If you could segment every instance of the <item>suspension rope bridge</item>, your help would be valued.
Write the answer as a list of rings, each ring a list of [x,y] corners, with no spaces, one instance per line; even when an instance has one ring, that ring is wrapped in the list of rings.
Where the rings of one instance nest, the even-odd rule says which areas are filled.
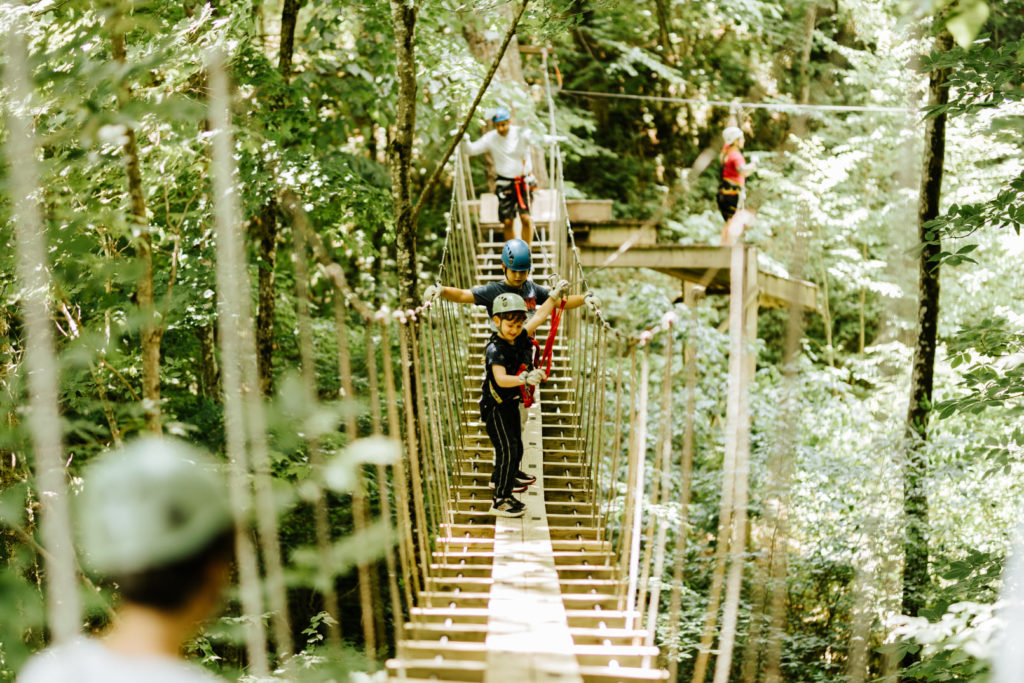
[[[298,198],[285,192],[280,201],[295,227],[296,292],[299,346],[308,403],[316,406],[313,339],[309,306],[310,260],[332,284],[340,398],[365,402],[370,419],[369,434],[350,410],[344,422],[348,460],[359,463],[349,487],[357,541],[378,533],[397,542],[384,544],[385,583],[372,569],[368,555],[357,553],[361,626],[368,662],[374,667],[380,652],[395,651],[385,667],[392,677],[410,680],[595,682],[675,680],[693,457],[696,375],[694,325],[672,310],[647,329],[628,333],[616,328],[596,304],[566,314],[553,349],[553,369],[525,420],[523,468],[538,479],[524,497],[528,513],[519,519],[496,518],[489,512],[492,451],[479,417],[480,361],[490,328],[481,310],[436,299],[409,310],[376,309],[355,292],[304,215]],[[256,535],[240,527],[237,542],[242,623],[250,673],[265,677],[294,652],[276,512],[271,494],[265,423],[255,377],[255,357],[231,147],[226,80],[216,62],[212,70],[213,162],[227,446],[232,476],[232,504],[241,515],[254,510]],[[749,416],[746,387],[755,365],[750,343],[762,290],[753,252],[739,243],[700,277],[724,287],[719,274],[726,273],[730,298],[730,355],[722,487],[713,575],[692,680],[703,681],[714,654],[714,681],[724,683],[730,675],[748,530]],[[471,210],[472,190],[467,159],[456,155],[453,198],[438,275],[462,289],[499,276],[499,247]],[[590,290],[562,191],[562,156],[554,142],[550,163],[556,192],[552,216],[537,225],[538,277],[569,278],[575,294]],[[316,581],[334,644],[341,642],[335,542],[328,518],[327,456],[315,431],[305,430],[315,492],[313,503],[318,556]],[[357,393],[349,341],[353,318],[364,330],[365,389]],[[73,635],[78,629],[76,607],[51,613],[55,634]],[[660,377],[652,378],[650,353],[658,343],[664,355]],[[685,400],[677,406],[673,386],[681,378],[686,384]],[[375,478],[378,496],[369,500],[365,479]],[[389,633],[382,608],[386,603],[395,628]],[[681,449],[673,435],[680,420],[684,426]],[[649,402],[657,401],[657,424],[649,419]],[[38,220],[21,231],[40,235]],[[762,581],[779,580],[774,564]],[[690,288],[686,303],[692,311],[697,292]],[[667,614],[661,597],[670,593]]]

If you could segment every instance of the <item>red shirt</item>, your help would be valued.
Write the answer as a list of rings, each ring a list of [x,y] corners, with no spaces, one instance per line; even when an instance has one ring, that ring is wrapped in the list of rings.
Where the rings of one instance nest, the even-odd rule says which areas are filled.
[[[743,156],[738,149],[733,149],[726,157],[723,164],[722,174],[722,178],[740,186],[745,185],[745,178],[740,172],[740,168],[745,166],[745,161]]]

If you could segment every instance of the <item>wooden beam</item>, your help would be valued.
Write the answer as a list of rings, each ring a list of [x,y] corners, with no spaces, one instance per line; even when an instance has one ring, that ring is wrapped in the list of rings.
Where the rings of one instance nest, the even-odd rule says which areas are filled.
[[[635,245],[616,258],[611,267],[636,267],[693,270],[707,270],[716,269],[728,271],[730,255],[728,247],[708,246],[657,245]],[[585,267],[600,267],[619,249],[614,246],[596,246],[580,245],[580,263]]]
[[[608,264],[608,260],[616,254],[617,246],[579,245],[581,265],[586,268],[619,267],[648,268],[685,281],[705,286],[709,294],[726,294],[729,289],[729,247],[701,245],[635,245]],[[758,269],[758,284],[760,295],[760,306],[765,307],[787,306],[792,303],[806,310],[818,311],[818,287],[811,282],[780,276]],[[757,251],[752,247],[747,247],[751,251]]]

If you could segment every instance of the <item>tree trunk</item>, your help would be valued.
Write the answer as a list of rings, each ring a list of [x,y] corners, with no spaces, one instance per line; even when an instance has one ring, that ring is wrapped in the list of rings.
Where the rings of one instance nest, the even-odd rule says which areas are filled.
[[[659,41],[662,51],[662,57],[666,64],[673,65],[677,62],[670,37],[671,31],[671,11],[667,0],[655,0],[656,10],[659,32]]]
[[[257,291],[258,303],[256,325],[257,358],[261,391],[263,395],[271,395],[273,388],[273,365],[275,306],[275,277],[277,254],[278,224],[277,217],[277,202],[271,198],[262,207],[258,216],[254,217],[250,224],[250,228],[258,243],[258,278]]]
[[[216,336],[214,324],[211,322],[197,329],[196,334],[200,343],[200,363],[198,371],[200,382],[200,394],[206,397],[213,398],[220,396],[219,371],[216,353]]]
[[[135,253],[143,267],[136,291],[136,303],[142,315],[141,340],[142,370],[142,392],[146,429],[154,433],[161,433],[160,394],[160,363],[163,328],[156,316],[153,277],[152,241],[141,174],[134,128],[126,127],[123,149],[133,227],[133,233],[138,235],[135,241]],[[115,61],[124,64],[126,56],[124,36],[115,19],[112,23],[112,53]],[[127,85],[122,85],[118,90],[118,101],[121,108],[126,106],[130,98],[130,91]]]
[[[396,228],[396,243],[400,301],[403,308],[412,308],[418,300],[418,292],[416,256],[416,228],[413,218],[413,209],[411,187],[411,169],[413,157],[413,141],[415,128],[417,87],[415,69],[415,26],[417,18],[417,7],[402,0],[391,0],[391,12],[395,35],[396,69],[399,85],[395,134],[390,143],[389,158],[392,186],[392,197]]]
[[[813,38],[817,15],[817,8],[814,2],[809,2],[805,11],[803,27],[804,44],[802,45],[797,77],[800,90],[798,102],[802,104],[807,104],[809,100],[810,80],[809,68],[813,42]],[[800,114],[793,120],[792,129],[794,134],[801,136],[808,130],[808,114]]]
[[[927,454],[924,447],[928,439],[928,422],[931,411],[934,364],[939,308],[939,268],[936,259],[941,250],[941,237],[935,229],[926,228],[927,223],[938,215],[943,171],[946,117],[944,113],[926,119],[922,177],[918,208],[919,239],[922,247],[918,260],[919,280],[918,333],[914,354],[906,431],[907,452],[903,467],[905,529],[902,604],[904,614],[917,617],[924,605],[928,583],[928,503],[925,485],[928,472]],[[948,101],[947,71],[935,70],[929,76],[929,106],[942,105]],[[935,50],[948,51],[952,44],[951,36],[945,30],[936,40]],[[904,658],[903,667],[919,658],[914,652]]]
[[[262,207],[259,215],[252,220],[251,226],[258,241],[259,254],[258,265],[258,302],[256,342],[261,391],[265,395],[271,394],[273,389],[273,364],[275,311],[275,275],[277,259],[278,225],[278,204],[272,197]],[[283,80],[286,84],[290,81],[292,73],[295,32],[298,12],[303,0],[285,0],[282,9],[278,67]]]

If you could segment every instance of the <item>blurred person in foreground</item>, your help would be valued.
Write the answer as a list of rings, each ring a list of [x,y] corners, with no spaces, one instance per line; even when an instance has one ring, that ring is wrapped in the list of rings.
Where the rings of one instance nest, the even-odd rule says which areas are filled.
[[[79,549],[85,566],[107,583],[113,584],[120,599],[111,628],[100,638],[84,637],[46,649],[29,660],[17,679],[18,683],[213,683],[222,680],[182,657],[182,647],[220,607],[221,595],[230,578],[234,525],[225,484],[212,459],[182,441],[150,437],[141,439],[118,451],[104,454],[87,467],[77,509]]]

